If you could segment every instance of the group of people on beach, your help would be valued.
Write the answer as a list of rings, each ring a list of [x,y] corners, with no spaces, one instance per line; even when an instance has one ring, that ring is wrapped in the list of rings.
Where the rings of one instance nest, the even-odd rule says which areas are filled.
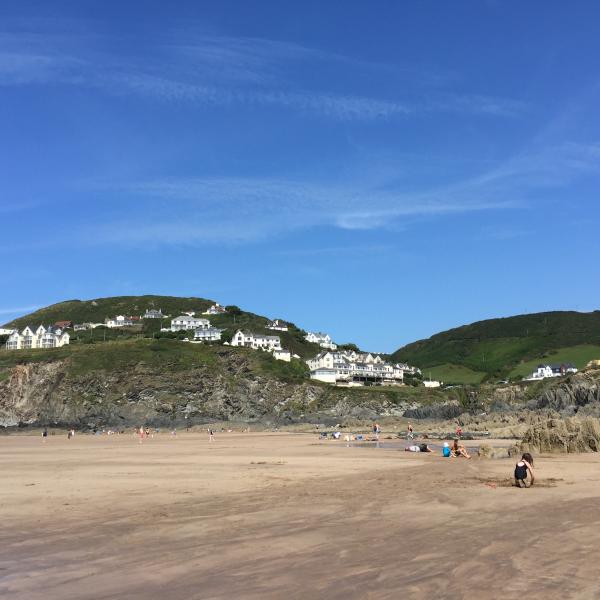
[[[535,474],[533,468],[533,459],[532,454],[525,452],[515,466],[514,473],[514,478],[515,486],[521,488],[531,487],[535,481]],[[471,460],[471,456],[464,445],[459,443],[459,439],[462,435],[462,430],[458,424],[456,432],[457,437],[453,441],[451,446],[445,441],[442,449],[443,458],[458,458],[463,457]],[[412,444],[406,447],[404,451],[413,452],[433,453],[434,451],[424,442],[420,444]],[[414,433],[412,425],[408,422],[406,439],[412,441],[414,438]]]
[[[451,458],[463,457],[468,459],[472,458],[463,445],[459,444],[459,440],[455,439],[451,447],[447,442],[444,442],[442,450],[442,454],[444,457]],[[412,444],[406,447],[404,451],[413,452],[433,453],[434,451],[429,447],[427,443],[423,443],[419,444]]]

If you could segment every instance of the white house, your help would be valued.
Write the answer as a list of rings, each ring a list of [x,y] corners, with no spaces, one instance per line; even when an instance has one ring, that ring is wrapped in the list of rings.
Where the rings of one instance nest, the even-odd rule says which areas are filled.
[[[560,377],[568,374],[577,373],[578,369],[571,363],[564,363],[562,364],[556,364],[552,365],[544,364],[540,364],[532,374],[524,379],[526,381],[535,381],[547,378]]]
[[[144,319],[161,319],[165,317],[166,316],[162,313],[161,309],[155,310],[157,309],[147,309],[142,317]]]
[[[122,315],[118,315],[113,318],[106,318],[105,323],[106,327],[110,328],[114,328],[130,326],[134,325],[134,320],[130,317]]]
[[[14,328],[0,328],[0,335],[9,335],[16,331]]]
[[[281,344],[279,336],[273,336],[258,334],[246,331],[238,330],[232,338],[230,345],[240,347],[240,346],[269,351],[277,350],[281,350]]]
[[[210,327],[206,328],[204,327],[200,327],[195,330],[194,335],[194,341],[199,341],[203,342],[208,341],[210,342],[215,341],[220,341],[221,337],[222,330],[214,327]]]
[[[441,383],[440,381],[432,380],[425,380],[424,379],[423,384],[426,388],[437,388],[441,387]]]
[[[97,327],[106,325],[103,323],[98,323],[86,322],[84,323],[76,324],[75,323],[73,327],[74,331],[83,331],[91,329],[95,329]]]
[[[280,348],[282,349],[274,349],[272,353],[273,357],[277,360],[281,360],[287,362],[291,362],[292,355],[290,351],[286,349]]]
[[[279,319],[275,319],[275,320],[269,322],[269,324],[265,327],[268,329],[273,330],[284,331],[288,331],[288,324],[283,321]]]
[[[41,325],[34,331],[29,325],[21,332],[14,330],[9,337],[6,343],[6,350],[35,349],[44,349],[60,347],[69,344],[70,338],[68,332],[62,330],[51,326],[47,327]]]
[[[411,366],[405,363],[397,363],[396,365],[397,367],[402,369],[405,373],[408,373],[412,375],[419,374],[421,373],[421,371],[418,367]]]
[[[225,307],[222,306],[218,303],[216,303],[210,307],[205,311],[201,314],[210,315],[215,315],[225,313],[226,311]]]
[[[198,318],[187,315],[181,315],[171,320],[171,325],[170,330],[173,331],[207,329],[210,327],[210,323],[208,319]]]
[[[307,342],[315,343],[324,348],[332,350],[336,350],[338,346],[334,343],[329,335],[321,332],[314,333],[310,332],[304,338]]]
[[[319,353],[315,358],[305,361],[309,367],[311,378],[329,383],[340,384],[361,384],[370,383],[390,385],[403,383],[404,371],[399,365],[393,365],[384,361],[381,356],[368,353],[361,353],[353,351],[327,351]]]

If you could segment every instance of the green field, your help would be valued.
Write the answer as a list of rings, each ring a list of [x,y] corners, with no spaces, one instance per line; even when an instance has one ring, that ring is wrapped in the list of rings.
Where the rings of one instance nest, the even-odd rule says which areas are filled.
[[[551,364],[572,363],[579,369],[584,368],[590,360],[600,359],[600,345],[580,345],[567,348],[563,348],[550,353],[542,357],[525,362],[514,368],[509,374],[511,378],[519,378],[524,377],[532,373],[539,364]]]
[[[396,360],[416,365],[426,372],[439,366],[456,365],[478,373],[485,373],[485,380],[503,379],[522,364],[539,361],[541,357],[566,348],[585,346],[600,346],[600,311],[582,313],[565,311],[532,314],[482,321],[437,334],[428,339],[415,342],[396,351],[392,356]]]
[[[445,364],[423,369],[423,375],[424,379],[429,379],[441,381],[445,384],[477,384],[482,382],[487,373],[475,371],[461,365]]]

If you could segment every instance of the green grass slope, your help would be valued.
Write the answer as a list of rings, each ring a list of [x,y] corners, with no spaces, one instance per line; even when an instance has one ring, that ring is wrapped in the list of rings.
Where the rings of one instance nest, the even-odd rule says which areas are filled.
[[[195,311],[198,318],[214,301],[202,298],[149,295],[99,298],[90,300],[72,300],[59,303],[38,310],[8,323],[7,327],[23,328],[28,325],[50,324],[63,320],[69,320],[75,323],[92,322],[102,323],[108,317],[113,317],[119,314],[138,316],[143,315],[147,309],[159,309],[170,317],[165,319],[146,319],[133,327],[113,329],[99,328],[94,330],[78,332],[71,331],[71,346],[81,343],[94,343],[143,337],[155,337],[162,327],[169,327],[171,319],[185,312]],[[309,343],[304,340],[305,331],[291,323],[288,332],[271,331],[265,327],[271,319],[234,307],[224,314],[206,316],[214,326],[225,330],[222,341],[228,341],[237,329],[251,330],[256,333],[279,336],[283,347],[305,359],[316,355],[320,350],[318,345]],[[189,336],[189,332],[182,335]]]
[[[573,363],[578,369],[582,369],[592,360],[600,359],[600,345],[579,345],[566,348],[562,348],[549,353],[543,357],[543,362],[552,364]],[[509,375],[512,378],[521,378],[531,374],[540,363],[540,359],[534,359],[520,364],[511,371]]]
[[[70,320],[75,323],[92,322],[104,322],[105,317],[113,317],[120,314],[131,316],[142,316],[147,309],[161,309],[164,314],[168,314],[174,317],[185,311],[195,311],[199,314],[215,302],[203,298],[148,295],[98,298],[90,300],[71,300],[51,305],[14,320],[6,325],[19,328],[32,324],[50,324],[62,320]]]
[[[559,351],[563,360],[581,364],[580,346],[600,346],[600,311],[589,313],[566,311],[532,314],[482,321],[437,334],[428,339],[415,342],[398,350],[392,355],[394,359],[419,366],[427,373],[437,367],[440,376],[447,374],[451,368],[455,369],[454,377],[441,378],[446,382],[471,383],[465,379],[475,377],[473,373],[482,375],[481,379],[490,379],[516,375],[542,360],[552,362],[551,356]],[[467,369],[466,378],[456,371],[456,367]],[[522,369],[515,370],[521,365]]]

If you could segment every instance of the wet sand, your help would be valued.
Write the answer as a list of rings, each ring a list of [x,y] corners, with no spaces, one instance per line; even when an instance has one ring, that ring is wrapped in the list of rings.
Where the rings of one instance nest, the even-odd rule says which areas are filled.
[[[279,433],[219,434],[211,445],[205,435],[189,433],[172,437],[165,433],[141,444],[132,435],[106,436],[49,437],[45,444],[35,436],[0,436],[0,597],[16,599],[88,599],[375,598],[554,598],[600,599],[597,561],[600,547],[600,455],[539,457],[535,462],[540,485],[523,491],[509,486],[513,462],[455,459],[365,447],[347,447],[344,441],[319,441],[316,435]]]

